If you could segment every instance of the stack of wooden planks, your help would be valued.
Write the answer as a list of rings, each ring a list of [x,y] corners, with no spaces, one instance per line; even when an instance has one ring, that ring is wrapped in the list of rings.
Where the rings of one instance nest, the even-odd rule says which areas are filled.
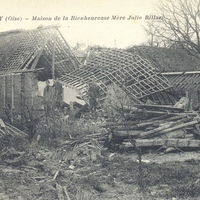
[[[130,108],[124,107],[123,110],[124,119],[119,123],[107,123],[106,127],[109,131],[108,139],[107,143],[113,146],[120,146],[124,148],[130,148],[143,147],[147,148],[154,147],[166,147],[189,148],[187,147],[196,148],[200,148],[200,118],[199,113],[194,111],[190,111],[186,112],[181,108],[177,108],[173,106],[159,105],[148,105],[136,104]]]

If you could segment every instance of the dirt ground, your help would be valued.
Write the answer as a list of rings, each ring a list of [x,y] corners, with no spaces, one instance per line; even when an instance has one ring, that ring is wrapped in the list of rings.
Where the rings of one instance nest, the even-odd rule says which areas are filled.
[[[161,154],[154,151],[146,153],[142,155],[142,187],[139,187],[139,170],[138,157],[135,152],[111,152],[105,148],[101,147],[101,154],[89,158],[87,153],[78,154],[78,159],[72,159],[74,151],[68,150],[64,148],[50,149],[38,146],[29,149],[24,156],[25,162],[20,165],[16,166],[11,165],[1,162],[0,169],[0,200],[32,200],[36,199],[41,200],[88,200],[111,199],[115,200],[119,199],[128,200],[139,199],[144,200],[148,199],[157,200],[196,200],[200,199],[200,152],[196,151]]]
[[[164,151],[148,150],[142,149],[142,161],[141,170],[139,170],[138,154],[133,150],[126,151],[121,149],[116,151],[107,149],[99,139],[106,134],[105,130],[100,128],[103,122],[96,122],[82,120],[72,124],[64,122],[61,123],[60,117],[57,115],[47,127],[46,121],[41,121],[38,131],[41,135],[41,142],[30,143],[24,140],[14,138],[1,141],[0,145],[1,149],[0,154],[0,200],[101,200],[174,200],[200,200],[200,150],[196,149],[191,150],[177,151],[173,153],[161,153]]]

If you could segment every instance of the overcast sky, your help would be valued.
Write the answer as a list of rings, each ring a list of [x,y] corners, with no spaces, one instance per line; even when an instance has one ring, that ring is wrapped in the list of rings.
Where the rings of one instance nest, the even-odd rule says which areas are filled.
[[[0,22],[1,31],[5,31],[15,29],[30,29],[38,27],[40,25],[50,25],[57,24],[61,26],[60,30],[69,45],[73,46],[78,42],[82,42],[88,45],[98,45],[110,47],[124,48],[131,45],[138,45],[147,41],[145,34],[141,26],[145,24],[145,15],[152,15],[156,14],[155,7],[159,2],[159,0],[85,0],[56,0],[52,1],[40,0],[36,0],[32,1],[28,0],[8,0],[4,1],[0,0],[0,14],[3,18]],[[84,17],[109,17],[109,20],[97,20],[93,21],[89,20],[71,20],[71,16]],[[112,16],[118,16],[125,17],[125,20],[111,20]],[[51,21],[37,20],[31,20],[38,17],[38,18],[45,17],[51,18]],[[139,20],[128,20],[130,14],[133,17],[138,16],[143,18]],[[56,16],[60,17],[60,21],[54,20]],[[64,18],[69,20],[63,20],[64,15],[66,17]],[[20,17],[20,21],[16,20]]]

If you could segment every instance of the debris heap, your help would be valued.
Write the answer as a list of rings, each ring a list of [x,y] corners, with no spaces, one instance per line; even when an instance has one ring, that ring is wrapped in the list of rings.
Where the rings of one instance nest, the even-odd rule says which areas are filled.
[[[0,138],[8,136],[11,136],[15,138],[15,137],[26,138],[27,136],[28,135],[24,132],[15,127],[10,124],[5,122],[0,118]]]
[[[158,149],[172,147],[177,149],[182,148],[200,148],[200,120],[199,113],[192,111],[186,111],[182,108],[172,106],[160,105],[139,105],[135,104],[133,108],[124,108],[124,119],[119,123],[107,123],[107,127],[109,131],[108,141],[107,141],[109,145],[122,148],[135,148],[139,147],[152,148],[154,147]]]

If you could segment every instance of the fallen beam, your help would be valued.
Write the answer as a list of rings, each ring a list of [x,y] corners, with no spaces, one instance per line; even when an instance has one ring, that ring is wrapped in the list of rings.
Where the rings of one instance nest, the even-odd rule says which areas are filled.
[[[114,127],[113,125],[113,128],[117,131],[124,131],[135,130],[139,130],[143,129],[139,127],[134,125],[126,125],[122,126],[118,126]]]
[[[158,147],[162,146],[169,147],[180,147],[184,148],[188,147],[195,148],[200,148],[200,140],[196,140],[182,139],[165,139],[167,140],[159,139],[155,139],[157,140],[151,139],[137,139],[133,141],[135,142],[134,143],[135,147]],[[132,143],[130,142],[122,142],[123,146],[128,147],[134,147]]]
[[[126,106],[124,106],[124,109],[131,110],[133,110],[134,112],[135,108],[133,107],[140,108],[152,109],[161,110],[165,110],[176,111],[183,112],[184,110],[183,108],[179,108],[169,105],[154,105],[138,104],[134,104],[132,105],[133,109]]]
[[[171,113],[166,111],[158,111],[150,110],[138,109],[138,110],[133,113],[135,114],[126,114],[125,116],[130,118],[131,117],[135,117],[135,115],[141,113],[141,114],[156,115],[156,116],[163,115],[178,116],[183,116],[196,117],[197,115],[197,113],[190,112],[174,113],[176,112]]]
[[[160,136],[160,134],[169,132],[177,129],[186,127],[190,125],[193,125],[199,123],[197,120],[192,121],[193,122],[189,122],[187,121],[190,121],[193,119],[189,118],[185,118],[187,119],[183,119],[173,122],[169,122],[164,125],[149,131],[143,132],[139,135],[139,138],[145,138],[152,137],[159,134]],[[188,122],[187,124],[186,122],[187,122]]]
[[[137,131],[136,129],[136,131],[132,130],[131,131],[127,130],[128,131],[117,131],[113,133],[113,137],[119,138],[117,137],[128,138],[129,136],[132,137],[138,137],[140,135],[141,131]]]

